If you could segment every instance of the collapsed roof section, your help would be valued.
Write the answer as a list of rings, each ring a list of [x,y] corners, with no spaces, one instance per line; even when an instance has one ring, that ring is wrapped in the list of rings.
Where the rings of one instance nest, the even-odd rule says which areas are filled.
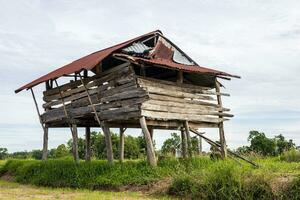
[[[201,67],[173,43],[162,35],[161,31],[157,30],[127,41],[105,49],[93,53],[83,57],[73,62],[55,70],[15,90],[16,94],[17,93],[25,89],[29,89],[39,84],[47,81],[56,79],[62,76],[74,73],[78,73],[83,70],[91,70],[105,59],[111,56],[124,58],[134,63],[142,65],[146,64],[149,65],[183,71],[185,72],[206,75],[226,77],[234,77],[239,78],[239,76],[232,75],[224,72],[208,68]]]

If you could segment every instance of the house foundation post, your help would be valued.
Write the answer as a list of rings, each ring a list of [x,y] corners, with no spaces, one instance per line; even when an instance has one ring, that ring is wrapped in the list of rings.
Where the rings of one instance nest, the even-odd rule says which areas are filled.
[[[100,123],[102,124],[102,129],[104,133],[105,137],[106,146],[107,158],[109,164],[113,164],[113,153],[112,146],[111,135],[110,130],[106,123],[104,122]]]
[[[124,143],[125,137],[124,133],[126,129],[122,127],[120,128],[120,132],[119,147],[119,161],[122,163],[124,160]]]
[[[86,152],[85,159],[87,162],[91,160],[91,137],[90,139],[91,135],[90,127],[86,127],[85,130],[86,146]]]
[[[182,155],[182,156],[185,160],[187,157],[187,140],[185,131],[183,127],[181,127],[181,145],[182,151],[181,149]]]
[[[147,127],[146,121],[145,117],[141,117],[140,120],[140,125],[142,129],[146,143],[147,153],[147,157],[148,163],[152,166],[156,166],[157,164],[153,143],[151,139],[150,133]]]

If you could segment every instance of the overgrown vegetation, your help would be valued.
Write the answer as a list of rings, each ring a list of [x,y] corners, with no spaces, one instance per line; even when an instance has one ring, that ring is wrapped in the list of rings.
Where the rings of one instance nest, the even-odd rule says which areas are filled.
[[[290,163],[282,161],[278,158],[258,159],[256,161],[261,167],[257,169],[246,164],[238,165],[233,160],[218,161],[214,161],[206,157],[200,157],[188,160],[176,159],[166,159],[158,161],[158,167],[154,168],[150,167],[145,161],[127,161],[122,164],[116,163],[112,166],[108,165],[106,161],[93,161],[89,163],[81,162],[77,165],[71,160],[50,160],[46,161],[28,160],[8,160],[0,173],[12,175],[17,182],[41,186],[98,189],[117,189],[123,186],[132,186],[149,185],[172,176],[172,181],[167,192],[171,195],[187,198],[218,199],[285,199],[289,195],[295,194],[299,191],[300,175],[300,163]],[[286,187],[281,187],[274,190],[274,182],[283,177],[291,177],[291,181],[285,183]]]
[[[9,160],[5,163],[0,161],[0,175],[12,176],[16,182],[40,186],[61,187],[95,189],[119,189],[123,187],[135,187],[156,185],[161,181],[168,180],[165,190],[170,195],[182,198],[199,199],[269,199],[300,199],[300,152],[295,149],[295,145],[292,140],[287,140],[281,135],[268,139],[263,132],[251,131],[248,139],[251,146],[239,148],[237,152],[245,155],[258,164],[260,168],[253,168],[245,163],[239,165],[233,160],[212,159],[217,150],[211,147],[211,156],[204,156],[191,159],[174,159],[175,152],[180,151],[180,136],[174,133],[171,138],[165,141],[159,154],[159,158],[158,167],[150,167],[145,160],[145,144],[142,136],[138,137],[127,136],[125,140],[125,156],[127,160],[123,163],[116,162],[111,166],[104,160],[94,160],[90,162],[81,161],[79,164],[75,164],[71,156],[72,141],[68,141],[67,145],[61,144],[55,149],[49,150],[49,161],[31,160]],[[92,153],[94,158],[105,159],[105,147],[104,136],[100,133],[92,132]],[[41,158],[41,151],[35,150],[29,153],[19,152],[7,155],[7,149],[1,149],[3,158],[11,157],[16,158]],[[118,134],[112,134],[113,150],[116,158],[118,158]],[[84,159],[85,140],[79,139],[79,156]],[[196,136],[192,141],[192,150],[196,156],[198,150],[198,142]]]

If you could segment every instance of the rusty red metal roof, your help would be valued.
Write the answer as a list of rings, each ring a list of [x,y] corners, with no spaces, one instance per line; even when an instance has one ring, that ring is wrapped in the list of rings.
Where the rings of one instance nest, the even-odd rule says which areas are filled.
[[[35,80],[15,90],[15,94],[25,89],[29,89],[41,83],[49,80],[58,78],[64,75],[73,74],[71,73],[79,72],[84,69],[86,70],[90,70],[96,66],[100,62],[105,58],[117,51],[131,44],[132,43],[142,39],[149,36],[156,34],[161,34],[161,31],[158,30],[151,32],[135,38],[119,44],[113,46],[93,53],[83,57],[73,62],[55,70]],[[148,59],[137,57],[133,57],[136,61],[159,65],[171,68],[188,72],[203,73],[208,73],[216,75],[228,76],[235,77],[239,76],[232,75],[227,73],[212,69],[201,67],[197,65],[187,65],[176,63],[171,61],[171,59],[165,59],[170,57],[168,51],[166,56],[166,53],[158,51],[156,55],[162,55],[164,56],[155,57],[152,59]]]
[[[173,62],[167,59],[155,58],[157,59],[146,59],[137,57],[133,57],[134,60],[141,63],[146,63],[156,65],[164,66],[170,68],[175,68],[175,69],[187,72],[204,73],[215,75],[226,76],[234,77],[239,78],[239,76],[233,75],[220,71],[196,65],[186,65],[178,63]]]
[[[89,70],[93,68],[100,62],[115,51],[120,49],[130,44],[135,41],[143,38],[144,37],[155,34],[156,33],[161,31],[157,30],[135,38],[119,44],[113,46],[93,53],[83,57],[73,62],[55,70],[29,83],[15,90],[15,94],[25,89],[28,89],[33,87],[43,82],[53,79],[55,79],[64,75],[72,74],[73,73],[78,72],[84,69]]]

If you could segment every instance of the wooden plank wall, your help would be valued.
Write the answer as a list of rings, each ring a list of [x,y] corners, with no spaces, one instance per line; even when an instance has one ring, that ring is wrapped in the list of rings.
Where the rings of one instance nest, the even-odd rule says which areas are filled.
[[[138,85],[146,90],[149,94],[149,100],[148,100],[142,104],[142,115],[149,119],[160,120],[186,120],[194,122],[205,122],[209,123],[216,124],[220,123],[221,121],[228,120],[227,118],[219,118],[220,114],[223,117],[230,117],[234,116],[225,112],[230,110],[229,109],[220,107],[213,96],[216,96],[216,92],[212,91],[213,88],[209,88],[188,84],[182,84],[173,82],[154,79],[143,77],[138,77],[137,79]],[[230,96],[227,94],[221,94],[219,95]],[[218,111],[223,111],[222,113]]]
[[[113,120],[137,118],[140,116],[140,110],[139,105],[148,98],[145,90],[137,87],[135,75],[128,63],[127,66],[122,65],[111,69],[93,77],[84,78],[84,82],[88,90],[97,111],[101,120],[106,120],[108,121]],[[60,87],[69,115],[73,118],[83,118],[86,116],[93,118],[93,110],[90,104],[85,90],[80,80],[72,82],[60,86]],[[65,115],[63,110],[61,97],[60,97],[58,88],[54,88],[44,92],[43,100],[46,102],[42,106],[47,110],[42,116],[42,120],[46,123],[58,121],[65,119]]]

